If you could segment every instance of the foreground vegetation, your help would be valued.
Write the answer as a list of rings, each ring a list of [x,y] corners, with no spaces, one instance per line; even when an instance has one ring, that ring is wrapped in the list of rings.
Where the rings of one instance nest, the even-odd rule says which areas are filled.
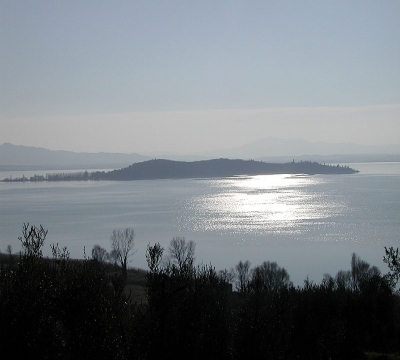
[[[400,302],[394,288],[399,272],[399,253],[393,249],[386,249],[384,260],[389,266],[390,274],[384,275],[354,254],[351,259],[351,270],[338,272],[334,277],[326,275],[319,285],[306,280],[303,287],[294,287],[290,281],[289,274],[275,263],[267,261],[253,268],[249,262],[240,262],[233,269],[217,273],[212,265],[195,265],[195,244],[182,238],[173,238],[167,251],[157,243],[147,248],[146,257],[149,269],[141,278],[137,272],[126,271],[118,263],[106,262],[101,249],[96,248],[92,257],[79,261],[70,259],[67,249],[52,245],[53,259],[44,258],[41,252],[47,233],[43,228],[25,225],[21,239],[22,253],[16,258],[11,254],[2,256],[4,262],[0,270],[0,350],[2,354],[12,354],[13,358],[68,359],[157,359],[162,358],[191,359],[340,359],[395,358],[400,348],[399,326]],[[130,296],[133,284],[128,284],[135,275],[137,283],[146,287],[146,301],[134,302]]]

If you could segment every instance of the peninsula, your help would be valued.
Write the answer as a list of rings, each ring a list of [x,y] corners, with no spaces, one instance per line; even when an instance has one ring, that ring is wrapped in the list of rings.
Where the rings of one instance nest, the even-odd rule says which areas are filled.
[[[157,159],[136,163],[124,168],[106,172],[105,171],[70,173],[47,174],[46,176],[42,176],[36,175],[29,178],[10,178],[2,180],[7,182],[22,181],[70,181],[103,180],[123,181],[134,180],[171,179],[194,178],[229,177],[243,175],[291,174],[350,174],[358,172],[358,171],[347,166],[334,165],[327,165],[309,161],[291,162],[282,164],[278,163],[268,163],[260,161],[234,159],[218,159],[188,162]]]

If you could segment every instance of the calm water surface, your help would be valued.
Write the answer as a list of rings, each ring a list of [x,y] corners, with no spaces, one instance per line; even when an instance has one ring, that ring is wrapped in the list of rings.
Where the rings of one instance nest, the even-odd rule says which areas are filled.
[[[314,281],[320,281],[324,273],[334,274],[341,269],[349,270],[351,254],[355,252],[365,260],[387,272],[382,260],[384,246],[400,246],[400,163],[376,163],[372,164],[348,164],[362,172],[352,175],[314,176],[275,175],[212,179],[163,180],[118,182],[1,183],[0,184],[0,250],[4,252],[9,243],[15,252],[20,249],[19,237],[24,221],[50,229],[44,253],[50,254],[50,243],[58,243],[62,246],[67,246],[73,257],[83,257],[84,251],[89,255],[93,245],[98,244],[109,249],[109,238],[113,229],[132,227],[136,230],[136,245],[138,252],[134,255],[131,265],[146,268],[145,250],[148,243],[160,242],[166,248],[172,236],[183,236],[196,242],[196,253],[198,262],[212,263],[218,269],[233,267],[240,260],[248,260],[255,266],[266,260],[273,261],[286,268],[295,284],[300,285],[307,276]],[[5,172],[0,174],[1,179],[11,175]],[[23,176],[15,172],[11,176]]]

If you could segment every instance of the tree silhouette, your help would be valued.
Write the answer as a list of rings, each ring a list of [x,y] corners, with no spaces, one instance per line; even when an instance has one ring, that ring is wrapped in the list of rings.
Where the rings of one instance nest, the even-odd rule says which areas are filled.
[[[92,259],[101,262],[99,263],[103,263],[109,259],[110,257],[106,249],[102,248],[101,246],[96,244],[96,245],[93,246],[92,251]]]
[[[384,264],[385,262],[388,266],[390,271],[388,275],[390,280],[391,280],[392,285],[395,286],[399,280],[400,276],[400,259],[399,250],[398,248],[394,249],[393,247],[388,247],[390,248],[385,247],[385,255],[383,258]]]
[[[286,287],[291,286],[290,278],[288,273],[287,273],[286,269],[279,267],[276,262],[271,262],[267,261],[252,270],[252,278],[250,284],[251,288],[258,291],[271,292],[276,292],[282,288]]]
[[[193,269],[195,257],[194,258],[195,248],[195,243],[192,241],[188,241],[183,237],[175,237],[170,241],[170,245],[168,249],[169,253],[168,261],[170,261],[172,265],[176,266],[181,272],[189,272]]]
[[[127,266],[129,257],[133,255],[136,251],[133,250],[134,244],[134,240],[135,236],[134,229],[130,228],[127,228],[123,230],[113,230],[110,240],[111,240],[111,244],[112,252],[118,260],[120,267],[121,265],[123,279],[126,280],[127,274]]]
[[[250,268],[251,263],[249,261],[245,261],[245,262],[240,261],[235,267],[236,287],[240,294],[245,294],[249,291],[250,275],[251,275]]]

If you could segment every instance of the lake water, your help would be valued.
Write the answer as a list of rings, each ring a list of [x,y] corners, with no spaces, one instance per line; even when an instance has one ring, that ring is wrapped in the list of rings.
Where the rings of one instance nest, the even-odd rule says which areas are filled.
[[[213,179],[197,179],[108,182],[0,183],[0,251],[5,252],[9,243],[16,253],[20,248],[19,236],[24,222],[37,225],[41,224],[49,230],[44,253],[50,255],[50,243],[68,247],[72,257],[82,258],[85,250],[88,256],[96,243],[109,250],[109,238],[113,229],[133,227],[136,233],[136,253],[132,258],[131,266],[146,268],[145,253],[147,244],[158,242],[166,249],[172,236],[183,236],[196,242],[196,262],[212,263],[217,269],[232,268],[241,260],[248,260],[255,266],[265,261],[275,261],[287,269],[295,285],[301,285],[306,277],[319,282],[325,272],[335,275],[338,270],[349,270],[352,252],[356,252],[361,258],[387,272],[387,267],[382,261],[385,246],[400,247],[400,163],[363,163],[348,165],[361,171],[357,175],[320,175],[310,176],[274,175]],[[23,176],[22,172],[0,172],[0,179]]]

